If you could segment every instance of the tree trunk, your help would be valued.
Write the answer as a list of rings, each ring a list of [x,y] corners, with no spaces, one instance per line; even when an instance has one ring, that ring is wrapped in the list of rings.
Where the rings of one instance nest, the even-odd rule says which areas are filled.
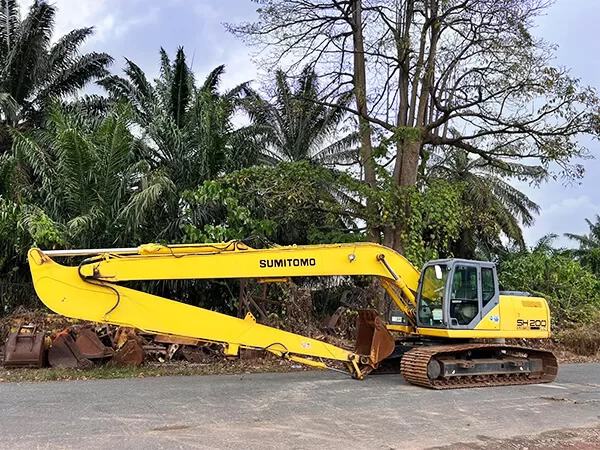
[[[400,187],[407,187],[416,185],[419,164],[420,150],[423,143],[419,140],[414,141],[399,143],[398,155],[394,172],[394,178]]]
[[[410,102],[408,118],[404,119],[403,105],[400,105],[401,114],[398,115],[397,127],[412,127],[417,134],[413,136],[406,136],[397,142],[397,153],[394,171],[394,179],[400,188],[412,187],[416,185],[419,169],[420,152],[423,145],[422,131],[425,126],[427,117],[427,108],[431,101],[431,93],[435,64],[435,59],[439,34],[436,20],[438,12],[438,0],[426,0],[424,4],[427,19],[424,23],[420,33],[419,48],[410,96]],[[388,243],[391,248],[403,254],[405,249],[402,234],[412,232],[408,229],[407,220],[411,213],[411,207],[409,203],[400,201],[398,205],[398,214],[394,227],[385,230],[384,242]],[[404,39],[409,38],[410,19],[414,11],[414,0],[408,0],[406,4],[406,21]],[[400,72],[399,90],[406,89],[406,95],[401,92],[400,99],[408,98],[408,79],[410,75],[406,69]],[[401,41],[397,43],[399,61],[406,61]],[[428,40],[429,35],[429,47],[427,46]]]
[[[373,151],[371,137],[371,128],[368,119],[368,112],[366,90],[366,75],[364,51],[364,45],[362,21],[362,0],[352,0],[352,26],[354,53],[354,77],[353,81],[355,98],[358,112],[359,131],[361,146],[360,154],[361,158],[361,162],[364,168],[364,180],[370,188],[376,188],[376,176],[375,167],[373,159]],[[380,231],[367,223],[367,239],[372,242],[380,242]],[[377,214],[377,205],[367,199],[367,213],[370,218]]]
[[[421,140],[415,141],[399,141],[397,144],[397,157],[394,172],[394,179],[400,188],[409,187],[416,185],[418,170],[421,145]],[[405,245],[402,238],[402,233],[408,231],[406,220],[411,214],[410,204],[400,201],[398,204],[397,217],[393,226],[385,227],[383,243],[386,246],[393,249],[401,254],[405,254]]]

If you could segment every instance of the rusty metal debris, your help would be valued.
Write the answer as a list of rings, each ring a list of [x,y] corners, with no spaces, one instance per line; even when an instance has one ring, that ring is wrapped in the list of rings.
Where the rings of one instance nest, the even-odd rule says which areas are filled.
[[[144,355],[147,360],[151,360],[156,361],[163,362],[168,358],[167,351],[168,350],[165,346],[152,344],[143,344],[142,347]]]
[[[332,315],[325,318],[321,323],[321,329],[327,334],[336,334],[336,330],[338,323],[340,319],[347,311],[347,307],[343,306],[339,306],[336,310]]]
[[[48,351],[48,359],[49,363],[52,367],[73,368],[90,368],[93,364],[90,360],[84,357],[72,337],[67,330],[58,334],[52,342],[52,344]]]
[[[26,367],[37,368],[46,366],[66,368],[84,369],[105,363],[118,366],[138,366],[146,362],[162,363],[179,360],[194,364],[205,364],[209,355],[221,355],[221,345],[178,336],[151,334],[129,327],[118,327],[110,325],[88,324],[75,324],[55,333],[48,333],[31,326],[22,326],[15,332],[11,333],[0,355],[0,361],[8,368]],[[264,352],[248,350],[240,353],[240,358],[247,359],[263,356]]]
[[[4,366],[8,368],[26,367],[35,368],[41,368],[44,364],[44,332],[38,331],[36,326],[24,325],[26,326],[20,326],[18,330],[9,334],[8,340],[4,352]]]
[[[191,363],[201,363],[203,360],[203,354],[198,348],[189,346],[183,346],[181,349],[181,354],[185,360]]]
[[[265,350],[245,349],[240,349],[240,359],[245,360],[261,358],[266,356],[266,352]]]
[[[357,354],[367,356],[373,361],[377,363],[389,356],[394,351],[395,345],[395,341],[387,329],[384,323],[375,310],[371,309],[363,309],[358,311],[358,327],[355,351]]]
[[[137,339],[137,334],[135,328],[125,327],[119,327],[116,331],[114,339],[114,346],[119,349],[128,341],[132,339]]]
[[[117,350],[111,360],[111,363],[117,366],[130,366],[132,365],[137,366],[141,365],[144,359],[144,351],[141,344],[139,343],[137,339],[133,338],[126,341],[121,348]]]
[[[100,359],[100,360],[110,358],[114,355],[113,349],[104,345],[100,340],[94,330],[86,327],[77,329],[75,333],[76,334],[76,338],[75,342],[79,350],[84,357],[91,360]]]
[[[200,340],[175,336],[165,335],[156,335],[153,340],[157,343],[184,345],[196,346],[200,344]]]

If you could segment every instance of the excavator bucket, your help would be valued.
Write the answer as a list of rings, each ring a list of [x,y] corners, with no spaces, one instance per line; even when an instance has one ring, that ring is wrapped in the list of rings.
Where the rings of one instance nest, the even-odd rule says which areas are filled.
[[[391,355],[395,348],[395,342],[376,310],[372,309],[358,310],[358,328],[355,352],[360,355],[370,357],[371,363],[376,364]]]
[[[144,359],[144,351],[139,342],[135,339],[128,339],[121,348],[117,350],[111,360],[111,364],[118,366],[140,366]]]
[[[113,349],[105,346],[99,339],[94,331],[90,328],[82,328],[78,330],[75,341],[76,345],[83,357],[90,359],[100,359],[111,358],[114,353]]]
[[[79,368],[89,368],[94,364],[82,355],[70,334],[62,332],[53,341],[51,346],[48,351],[48,361],[52,367]]]
[[[4,367],[9,368],[25,367],[38,368],[43,367],[44,363],[44,333],[40,331],[34,326],[20,326],[18,330],[9,334],[8,341],[6,345],[4,356]]]

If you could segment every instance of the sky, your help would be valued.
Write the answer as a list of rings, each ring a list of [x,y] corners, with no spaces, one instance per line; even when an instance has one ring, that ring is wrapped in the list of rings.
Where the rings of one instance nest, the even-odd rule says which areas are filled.
[[[223,22],[253,21],[257,17],[256,10],[257,4],[249,0],[54,0],[58,10],[55,36],[60,36],[73,29],[86,26],[95,26],[95,34],[84,47],[84,51],[104,51],[115,57],[114,72],[120,72],[125,56],[141,67],[152,80],[158,73],[158,52],[161,46],[173,56],[179,46],[183,46],[197,76],[201,80],[218,65],[225,64],[226,70],[223,80],[223,88],[230,88],[242,82],[258,79],[260,72],[249,56],[249,49],[224,29]],[[600,142],[587,140],[582,140],[596,159],[583,162],[587,172],[580,183],[566,185],[560,180],[547,182],[538,188],[520,184],[516,186],[526,192],[542,209],[533,226],[523,230],[528,245],[534,245],[539,238],[551,232],[561,236],[566,232],[581,234],[588,231],[584,218],[593,219],[600,211]],[[557,0],[538,21],[534,34],[557,45],[555,65],[569,67],[572,75],[580,79],[582,84],[600,87],[600,62],[596,29],[600,15],[600,0]],[[21,0],[23,11],[31,4],[31,0]],[[567,239],[560,238],[557,245],[571,245]]]

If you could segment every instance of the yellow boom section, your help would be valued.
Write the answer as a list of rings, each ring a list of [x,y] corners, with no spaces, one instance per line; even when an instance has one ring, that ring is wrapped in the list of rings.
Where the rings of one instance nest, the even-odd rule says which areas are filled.
[[[372,243],[365,243],[275,247],[266,249],[253,249],[240,242],[234,241],[227,243],[172,246],[144,245],[137,249],[137,254],[127,255],[113,254],[81,267],[82,276],[110,282],[138,280],[244,278],[273,278],[307,276],[366,275],[377,276],[400,309],[405,313],[410,320],[414,320],[415,296],[421,272],[401,255],[386,247]]]
[[[59,265],[40,249],[30,249],[28,257],[34,285],[39,298],[52,310],[67,317],[133,327],[153,333],[191,337],[211,342],[223,343],[226,354],[236,355],[240,347],[265,349],[279,356],[320,367],[325,367],[324,363],[303,358],[304,356],[344,361],[355,376],[360,378],[393,350],[393,341],[378,317],[370,317],[371,332],[366,346],[357,344],[357,354],[320,341],[258,324],[251,315],[244,320],[119,286],[116,282],[134,280],[241,278],[272,278],[298,276],[375,275],[385,280],[395,299],[406,310],[409,306],[394,289],[399,289],[414,303],[413,292],[418,285],[419,271],[398,254],[384,247],[374,244],[343,244],[335,245],[279,247],[268,249],[252,249],[239,242],[186,246],[161,246],[150,244],[134,249],[121,249],[97,251],[49,252],[65,256],[79,254],[95,255],[82,262],[78,268]]]

